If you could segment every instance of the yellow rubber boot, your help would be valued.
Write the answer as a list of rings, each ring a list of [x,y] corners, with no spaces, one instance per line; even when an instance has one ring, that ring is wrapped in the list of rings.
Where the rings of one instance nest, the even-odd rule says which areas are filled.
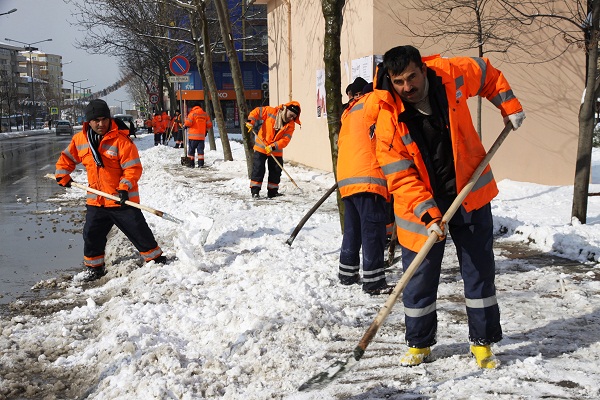
[[[419,365],[424,362],[428,361],[431,351],[430,347],[422,348],[412,348],[411,346],[408,350],[400,360],[400,366],[415,366]]]
[[[472,354],[475,358],[477,363],[480,368],[489,369],[496,369],[499,363],[493,353],[490,345],[471,345],[470,348]]]

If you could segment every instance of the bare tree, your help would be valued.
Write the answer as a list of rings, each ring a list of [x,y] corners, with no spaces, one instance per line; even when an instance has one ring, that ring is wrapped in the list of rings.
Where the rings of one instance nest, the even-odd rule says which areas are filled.
[[[208,20],[206,12],[206,1],[194,0],[196,9],[194,15],[196,16],[191,23],[196,49],[196,54],[198,69],[203,71],[204,86],[207,103],[212,105],[220,132],[225,132],[225,135],[221,134],[221,141],[224,151],[224,157],[227,160],[233,160],[233,158],[227,137],[225,121],[220,101],[217,94],[218,92],[212,67],[213,63],[212,56],[210,35],[209,33]],[[205,49],[210,49],[204,52],[203,56],[200,52],[199,41],[201,40]],[[225,154],[226,149],[229,154]],[[199,29],[200,35],[197,34]]]
[[[144,81],[152,80],[158,83],[158,88],[160,93],[167,89],[172,104],[175,104],[175,96],[171,85],[167,85],[168,69],[169,61],[172,56],[178,54],[182,40],[177,37],[172,30],[172,25],[178,21],[177,8],[167,6],[162,2],[135,0],[89,0],[85,2],[73,2],[73,0],[63,0],[73,6],[73,16],[79,26],[85,28],[86,34],[83,38],[76,41],[77,47],[126,60],[135,55],[146,60],[148,66],[146,70],[152,73],[152,78],[146,76]],[[158,108],[165,109],[164,104],[160,95]]]
[[[17,107],[16,105],[18,97],[17,80],[9,73],[5,71],[0,71],[0,115],[3,115],[6,109],[8,118],[7,124],[9,125],[7,127],[10,132],[11,126],[11,113],[16,111]],[[0,125],[0,131],[2,131],[2,127]]]
[[[343,10],[345,6],[345,0],[322,0],[322,10],[325,21],[324,50],[323,58],[325,66],[325,83],[327,115],[330,143],[334,175],[337,176],[337,164],[338,152],[337,143],[341,126],[342,102],[341,89],[341,61],[340,57],[341,51],[340,37],[343,24]],[[340,212],[340,222],[343,229],[343,218],[344,208],[338,190],[337,195],[337,201]]]
[[[511,52],[515,56],[515,50],[519,49],[524,50],[523,45],[519,37],[521,33],[514,21],[505,11],[501,4],[494,0],[411,0],[404,3],[402,15],[394,11],[394,20],[415,39],[420,40],[423,47],[433,44],[446,44],[447,48],[456,51],[464,51],[476,49],[480,58],[491,54],[509,61]],[[476,127],[481,137],[482,131],[482,122],[481,118],[482,98],[477,97],[477,116]],[[532,47],[533,43],[527,43],[527,47]]]
[[[590,0],[586,2],[563,0],[529,0],[517,2],[506,0],[501,0],[502,5],[511,16],[522,24],[533,29],[546,32],[550,38],[561,38],[554,41],[555,45],[562,44],[561,54],[573,46],[582,49],[586,55],[585,86],[584,97],[579,109],[579,132],[572,211],[572,217],[576,217],[581,223],[586,223],[587,206],[589,190],[589,182],[591,174],[591,158],[594,121],[594,113],[599,84],[598,75],[598,47],[600,15],[600,0]]]
[[[232,29],[226,0],[214,0],[215,5],[219,21],[223,43],[225,47],[234,83],[241,133],[244,140],[248,177],[250,177],[252,172],[253,147],[254,141],[250,133],[245,129],[245,123],[248,113],[245,97],[241,70],[236,50],[233,41]]]

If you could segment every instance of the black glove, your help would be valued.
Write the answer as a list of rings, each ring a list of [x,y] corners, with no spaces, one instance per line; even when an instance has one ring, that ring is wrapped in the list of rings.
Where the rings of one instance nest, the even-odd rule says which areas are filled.
[[[119,198],[118,204],[119,204],[122,206],[124,206],[126,201],[128,201],[129,200],[128,191],[124,190],[118,190]]]
[[[56,180],[59,185],[65,187],[71,187],[71,182],[73,181],[69,174],[61,177],[56,177]]]

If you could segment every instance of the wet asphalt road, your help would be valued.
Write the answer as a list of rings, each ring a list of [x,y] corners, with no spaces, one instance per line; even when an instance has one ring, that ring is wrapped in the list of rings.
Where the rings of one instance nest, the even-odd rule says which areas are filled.
[[[65,190],[43,175],[54,172],[54,165],[60,153],[68,144],[70,136],[57,136],[51,130],[47,134],[0,140],[0,307],[16,299],[39,296],[44,294],[30,289],[37,282],[55,277],[64,272],[80,268],[81,263],[82,245],[81,234],[83,205],[46,201]]]

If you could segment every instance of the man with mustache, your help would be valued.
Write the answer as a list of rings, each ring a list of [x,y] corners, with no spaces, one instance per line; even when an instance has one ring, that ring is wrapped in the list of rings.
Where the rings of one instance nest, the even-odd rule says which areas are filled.
[[[487,98],[499,109],[506,124],[510,121],[515,131],[526,118],[522,107],[502,73],[491,65],[487,58],[465,57],[443,58],[438,55],[423,58],[413,46],[398,46],[386,52],[377,72],[374,95],[369,98],[367,107],[378,109],[375,129],[377,158],[386,178],[389,191],[394,195],[394,209],[398,238],[402,251],[402,261],[405,271],[431,234],[436,233],[438,240],[408,283],[403,293],[408,351],[401,359],[401,365],[410,366],[418,365],[430,358],[432,345],[436,344],[437,324],[436,301],[447,231],[451,235],[456,248],[464,286],[471,352],[480,368],[496,368],[498,364],[490,345],[501,340],[500,312],[496,297],[493,245],[493,225],[490,202],[499,193],[489,165],[446,227],[440,220],[487,153],[473,124],[467,102],[468,97],[479,96]]]

